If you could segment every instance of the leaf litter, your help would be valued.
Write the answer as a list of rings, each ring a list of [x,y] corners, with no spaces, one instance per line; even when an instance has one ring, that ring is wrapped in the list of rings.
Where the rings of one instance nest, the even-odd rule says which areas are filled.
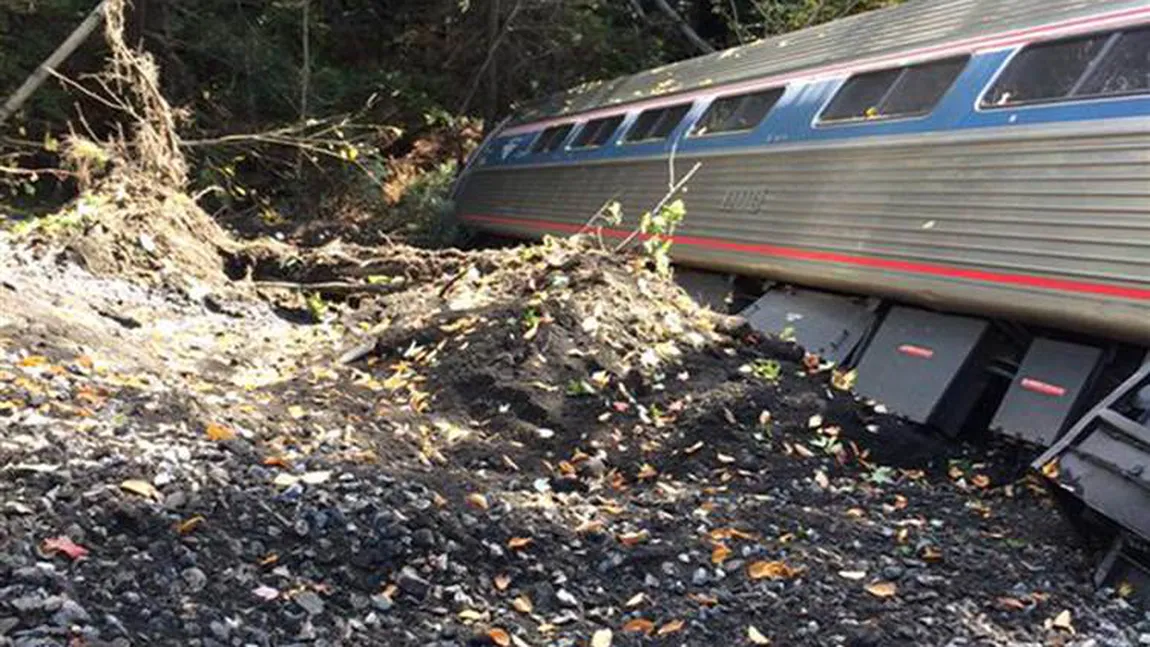
[[[330,644],[638,645],[649,639],[685,644],[916,644],[1044,642],[1060,634],[1088,638],[1118,626],[1137,642],[1136,614],[1117,600],[1099,602],[1082,577],[1089,556],[1066,532],[1046,492],[1021,482],[1008,497],[1009,469],[995,470],[994,449],[959,447],[852,398],[853,375],[826,370],[789,342],[768,338],[694,304],[682,290],[647,270],[640,259],[603,254],[584,242],[552,242],[477,253],[336,245],[294,253],[292,265],[275,246],[236,259],[254,271],[302,282],[340,276],[403,276],[394,289],[333,303],[328,321],[304,325],[279,317],[293,296],[252,286],[212,296],[230,314],[68,266],[0,252],[1,266],[21,289],[18,305],[0,289],[0,305],[28,319],[0,331],[0,417],[9,427],[0,444],[0,523],[11,543],[0,549],[0,617],[18,617],[17,632],[51,626],[53,611],[39,606],[15,613],[16,599],[60,594],[84,609],[74,623],[105,642],[130,635],[143,644],[203,643],[282,644],[320,640]],[[131,306],[142,326],[128,330],[98,314],[108,298]],[[31,580],[37,554],[61,553],[56,578]],[[961,487],[947,475],[953,458],[975,466]],[[64,335],[32,326],[32,317],[57,320]]]

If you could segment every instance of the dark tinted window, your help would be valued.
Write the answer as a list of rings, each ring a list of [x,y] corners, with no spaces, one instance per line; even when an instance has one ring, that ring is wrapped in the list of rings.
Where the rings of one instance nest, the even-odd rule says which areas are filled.
[[[964,57],[923,65],[908,67],[891,91],[886,101],[880,109],[881,116],[907,116],[927,114],[936,106],[965,67],[968,59]]]
[[[602,146],[609,141],[623,120],[623,115],[592,120],[585,125],[572,145],[572,148],[585,148]]]
[[[670,135],[689,111],[691,103],[677,106],[652,109],[642,112],[625,137],[626,141],[633,142],[659,140],[664,139]]]
[[[554,126],[543,131],[532,147],[532,152],[539,153],[551,152],[560,148],[563,143],[573,128],[573,124],[564,124],[566,125]]]
[[[890,69],[851,77],[839,91],[823,114],[822,121],[829,121],[862,118],[873,115],[877,117],[877,108],[901,73],[901,69]]]
[[[1095,97],[1147,92],[1150,88],[1150,29],[1142,29],[1121,34],[1074,93],[1075,97]]]
[[[916,116],[929,114],[943,97],[966,66],[969,58],[965,56],[904,67],[877,71],[854,76],[847,80],[822,115],[821,121],[836,121]]]
[[[984,98],[983,107],[996,107],[1055,100],[1069,97],[1080,80],[1103,49],[1112,34],[1102,34],[1029,46],[1017,55]]]
[[[783,94],[783,88],[721,98],[714,101],[692,131],[693,136],[750,130],[758,126]]]

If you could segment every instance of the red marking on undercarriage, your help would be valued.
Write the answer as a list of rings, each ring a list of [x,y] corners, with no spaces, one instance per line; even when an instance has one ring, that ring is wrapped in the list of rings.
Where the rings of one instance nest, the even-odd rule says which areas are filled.
[[[1025,389],[1037,393],[1054,397],[1061,397],[1065,395],[1067,390],[1063,387],[1027,377],[1021,380],[1020,386]]]
[[[899,346],[898,351],[903,354],[920,359],[932,359],[935,353],[932,349],[909,344]]]

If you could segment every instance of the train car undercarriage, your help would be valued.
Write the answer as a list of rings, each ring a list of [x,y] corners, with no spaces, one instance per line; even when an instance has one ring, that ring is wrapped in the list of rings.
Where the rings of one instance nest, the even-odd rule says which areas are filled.
[[[1082,531],[1109,546],[1093,577],[1099,586],[1132,585],[1146,603],[1145,589],[1150,588],[1150,414],[1150,357],[1145,348],[977,317],[933,311],[862,296],[846,295],[768,283],[765,292],[743,307],[730,308],[761,332],[791,338],[810,352],[843,368],[857,371],[857,395],[880,402],[899,415],[952,437],[989,431],[1038,456],[1028,466],[1044,475],[1055,489],[1064,510]],[[737,301],[733,288],[741,279],[680,269],[680,283],[698,299],[714,306]]]

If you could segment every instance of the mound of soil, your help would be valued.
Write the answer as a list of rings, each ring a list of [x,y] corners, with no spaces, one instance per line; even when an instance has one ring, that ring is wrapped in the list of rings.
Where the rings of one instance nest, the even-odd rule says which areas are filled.
[[[155,361],[120,365],[106,343],[94,358],[18,324],[0,327],[0,580],[0,645],[596,645],[1131,645],[1150,640],[1150,624],[1116,591],[1095,592],[1089,582],[1090,551],[1067,530],[1041,482],[1014,476],[1008,453],[954,444],[890,416],[837,387],[831,371],[789,343],[765,338],[695,304],[639,258],[619,258],[579,240],[476,253],[326,248],[285,263],[282,253],[236,257],[244,276],[330,284],[319,325],[269,320],[272,309],[254,302],[136,304],[137,327],[121,330],[118,339]],[[46,308],[57,295],[40,298],[31,275],[66,271],[47,265],[22,269],[21,294]],[[94,286],[76,272],[68,282],[81,294]]]

